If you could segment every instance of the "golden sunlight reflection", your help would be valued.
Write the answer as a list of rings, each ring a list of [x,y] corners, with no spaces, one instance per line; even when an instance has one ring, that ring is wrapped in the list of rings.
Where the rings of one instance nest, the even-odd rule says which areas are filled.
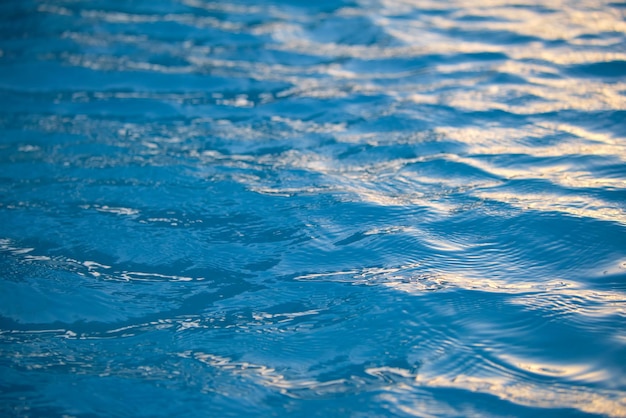
[[[287,396],[298,398],[298,391],[307,392],[312,392],[318,394],[342,392],[348,391],[350,387],[346,379],[342,379],[319,381],[312,377],[289,378],[275,368],[246,361],[236,361],[226,357],[207,353],[199,352],[186,351],[177,354],[183,358],[192,358],[208,366],[239,377],[249,379],[258,384],[274,389]],[[208,391],[211,390],[208,386],[204,389]]]
[[[601,3],[596,3],[596,10],[590,13],[584,12],[559,5],[542,3],[559,11],[555,19],[555,13],[541,13],[530,9],[512,8],[510,1],[497,3],[485,2],[469,4],[464,1],[453,2],[465,5],[459,12],[452,14],[452,19],[436,16],[429,18],[428,24],[442,29],[459,28],[481,31],[485,30],[513,32],[529,36],[555,40],[575,38],[590,32],[600,31],[626,33],[626,24],[623,20],[623,16],[616,10],[603,8]],[[462,20],[463,17],[477,17],[481,17],[481,21]],[[485,22],[485,18],[492,18]]]
[[[542,122],[536,124],[523,126],[524,129],[505,128],[491,125],[488,130],[476,127],[438,127],[434,131],[448,138],[467,144],[469,148],[470,154],[524,154],[537,157],[563,157],[573,155],[594,155],[614,157],[626,162],[626,142],[621,138],[616,138],[608,134],[591,131],[571,125]],[[547,144],[543,145],[540,141],[547,136],[566,132],[574,137],[568,141],[561,141],[557,144]]]
[[[542,193],[502,192],[494,190],[476,191],[476,196],[482,199],[498,201],[523,210],[534,210],[544,212],[559,212],[571,215],[577,217],[584,217],[603,221],[616,222],[626,226],[626,212],[620,207],[610,203],[594,198],[583,195],[576,195],[572,196],[555,194],[546,192]]]
[[[555,81],[535,80],[535,85],[522,84],[498,85],[492,85],[482,88],[477,88],[470,90],[458,90],[448,93],[444,96],[436,96],[436,102],[454,107],[474,111],[499,110],[522,115],[546,113],[570,109],[590,111],[596,111],[610,109],[621,110],[626,109],[626,98],[619,93],[619,86],[612,88],[595,83],[576,81]],[[434,100],[423,93],[412,97],[416,103],[428,103]],[[427,100],[418,100],[427,96]]]
[[[403,368],[382,366],[366,368],[365,373],[380,380],[390,382],[400,378],[407,387],[446,387],[490,394],[517,404],[546,408],[573,408],[583,412],[602,414],[613,417],[623,416],[626,411],[626,400],[617,392],[609,390],[597,390],[592,392],[588,389],[562,385],[546,385],[529,381],[520,381],[510,374],[487,376],[476,376],[464,374],[458,374],[453,377],[431,374],[428,370],[418,373]],[[274,368],[246,361],[236,361],[217,355],[200,352],[186,351],[177,354],[181,357],[194,359],[208,366],[241,378],[249,379],[258,384],[274,389],[287,396],[297,398],[309,392],[317,394],[325,394],[347,392],[354,384],[364,386],[367,382],[354,376],[349,379],[319,380],[312,376],[289,377]],[[544,376],[561,376],[595,380],[601,377],[602,372],[591,372],[586,366],[543,363],[519,359],[512,356],[501,356],[501,360],[523,371]],[[291,370],[289,374],[294,374],[295,370]]]
[[[544,293],[532,295],[523,295],[514,299],[512,303],[522,305],[531,310],[545,310],[564,315],[582,315],[590,318],[615,317],[620,317],[619,321],[626,319],[626,294],[616,291],[598,291],[576,287],[569,287],[565,288],[560,288],[556,291],[549,294]]]
[[[510,354],[498,353],[499,354],[491,353],[502,361],[515,367],[523,371],[542,376],[557,377],[563,377],[569,380],[588,381],[603,381],[610,378],[610,374],[605,370],[592,370],[592,365],[588,364],[563,364],[540,362],[530,359],[519,358]]]
[[[429,387],[453,388],[494,395],[504,400],[518,404],[529,406],[545,408],[573,408],[586,413],[606,415],[612,417],[622,417],[626,415],[626,399],[620,391],[600,390],[593,391],[581,387],[557,385],[544,385],[517,380],[514,376],[486,376],[456,375],[452,377],[420,374],[416,380],[419,385]]]

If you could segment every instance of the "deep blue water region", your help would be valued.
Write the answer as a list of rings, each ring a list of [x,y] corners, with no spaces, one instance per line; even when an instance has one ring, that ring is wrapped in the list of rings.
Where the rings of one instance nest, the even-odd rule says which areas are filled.
[[[605,0],[319,0],[5,0],[0,3],[0,416],[14,417],[626,417],[626,6]]]

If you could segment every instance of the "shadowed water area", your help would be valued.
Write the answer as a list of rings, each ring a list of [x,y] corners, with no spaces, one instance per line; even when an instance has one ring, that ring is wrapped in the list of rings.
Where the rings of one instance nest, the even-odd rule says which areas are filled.
[[[421,0],[219,1],[5,0],[0,3],[0,415],[10,417],[235,417],[239,416],[350,417],[449,417],[626,416],[626,3],[597,0]]]

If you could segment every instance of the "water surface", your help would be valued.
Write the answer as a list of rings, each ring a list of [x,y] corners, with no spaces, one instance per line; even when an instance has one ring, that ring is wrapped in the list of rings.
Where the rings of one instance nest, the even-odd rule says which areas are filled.
[[[0,410],[3,416],[186,416],[521,417],[552,416],[626,416],[626,4],[599,0],[506,0],[206,1],[4,0],[0,8]]]

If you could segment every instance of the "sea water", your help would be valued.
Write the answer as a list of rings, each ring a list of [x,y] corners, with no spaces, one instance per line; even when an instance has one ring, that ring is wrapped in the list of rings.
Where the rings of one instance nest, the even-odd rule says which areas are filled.
[[[0,414],[7,417],[271,417],[447,417],[626,416],[626,3],[606,0],[245,0],[223,1],[201,0],[4,0],[0,5]]]

